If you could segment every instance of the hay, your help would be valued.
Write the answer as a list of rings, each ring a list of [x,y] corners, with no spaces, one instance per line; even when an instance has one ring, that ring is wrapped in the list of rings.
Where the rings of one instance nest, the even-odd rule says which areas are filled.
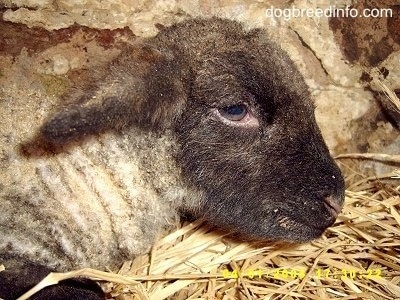
[[[350,153],[348,154],[342,154],[335,157],[336,158],[352,158],[363,159],[374,160],[384,162],[389,162],[400,163],[400,155],[394,155],[375,153]]]
[[[395,92],[384,83],[385,82],[378,77],[382,77],[382,73],[381,76],[377,76],[372,74],[369,75],[372,75],[374,84],[383,92],[385,96],[384,100],[384,102],[385,100],[392,110],[396,112],[399,117],[400,115],[400,100],[397,96]]]
[[[35,292],[46,286],[67,278],[83,276],[102,281],[103,288],[115,299],[149,299],[153,300],[172,299],[344,299],[400,299],[400,186],[397,180],[395,185],[388,184],[382,178],[400,179],[400,171],[381,178],[368,178],[348,183],[349,188],[346,192],[346,204],[335,225],[327,230],[323,237],[310,243],[297,245],[279,244],[262,245],[248,242],[238,242],[197,222],[185,224],[178,230],[160,240],[149,255],[144,255],[124,264],[117,274],[87,269],[60,274],[52,273],[31,291]],[[28,293],[19,299],[27,299]]]

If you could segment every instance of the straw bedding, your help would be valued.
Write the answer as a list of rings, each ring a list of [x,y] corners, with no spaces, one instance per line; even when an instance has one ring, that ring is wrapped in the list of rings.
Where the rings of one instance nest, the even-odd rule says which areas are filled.
[[[362,178],[356,173],[347,177],[346,204],[336,223],[319,239],[309,243],[297,245],[272,243],[262,244],[238,241],[197,222],[182,224],[181,228],[158,241],[149,255],[144,255],[124,264],[117,274],[87,269],[61,274],[50,274],[36,289],[61,280],[80,275],[101,281],[109,296],[119,300],[130,299],[150,299],[154,300],[169,299],[256,299],[400,299],[400,169],[393,173],[377,178]]]

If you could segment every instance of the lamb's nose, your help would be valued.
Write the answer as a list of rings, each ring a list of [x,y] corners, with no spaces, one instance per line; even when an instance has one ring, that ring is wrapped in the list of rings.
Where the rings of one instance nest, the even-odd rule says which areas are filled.
[[[336,218],[341,211],[342,207],[342,205],[335,198],[331,196],[328,196],[324,198],[324,203],[325,205],[331,213],[334,218]]]

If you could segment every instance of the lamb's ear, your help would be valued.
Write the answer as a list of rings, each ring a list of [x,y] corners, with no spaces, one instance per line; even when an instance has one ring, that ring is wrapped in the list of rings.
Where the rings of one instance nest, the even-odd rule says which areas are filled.
[[[63,144],[71,140],[112,129],[119,129],[129,126],[136,126],[153,129],[166,129],[171,126],[174,120],[180,113],[185,103],[187,94],[187,86],[185,82],[188,75],[178,55],[167,49],[160,50],[153,46],[147,44],[139,46],[131,46],[123,51],[109,66],[104,77],[96,82],[91,89],[85,92],[85,96],[81,99],[75,99],[74,104],[62,108],[46,121],[41,130],[41,136],[44,140],[53,144]]]

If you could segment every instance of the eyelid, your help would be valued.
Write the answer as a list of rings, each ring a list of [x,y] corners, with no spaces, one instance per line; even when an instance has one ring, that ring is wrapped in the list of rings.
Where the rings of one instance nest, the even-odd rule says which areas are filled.
[[[246,106],[247,112],[247,113],[243,119],[239,121],[232,121],[227,119],[221,115],[218,108],[216,108],[212,109],[213,114],[217,116],[219,120],[226,124],[231,126],[242,127],[247,127],[251,128],[255,127],[259,127],[259,123],[258,119],[250,107],[247,103],[239,103]]]
[[[241,103],[221,108],[218,109],[218,111],[221,115],[223,117],[231,121],[235,121],[236,122],[240,121],[247,115],[249,110],[247,106]]]

